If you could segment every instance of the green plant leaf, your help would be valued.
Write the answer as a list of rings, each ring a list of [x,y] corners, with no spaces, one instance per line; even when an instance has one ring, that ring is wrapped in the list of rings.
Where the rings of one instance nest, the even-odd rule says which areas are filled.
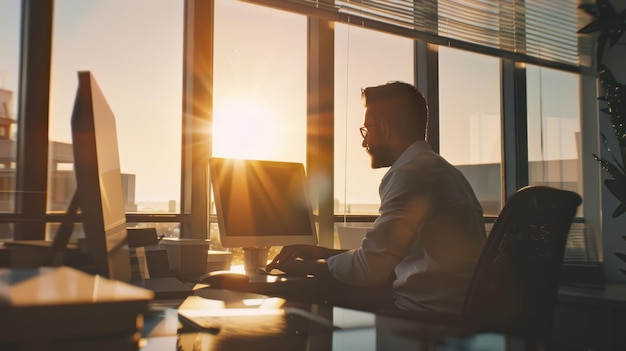
[[[602,89],[602,95],[607,104],[611,123],[617,140],[620,145],[626,145],[626,85],[620,84],[615,78],[611,71],[604,65],[600,65],[600,69],[598,75]],[[623,154],[625,150],[620,150],[623,160],[626,155]],[[626,21],[626,11],[621,15]],[[619,28],[623,32],[626,28],[626,22],[623,28]]]
[[[605,159],[599,157],[595,154],[593,154],[594,157],[596,161],[600,164],[603,169],[604,170],[610,174],[614,179],[618,181],[626,184],[626,178],[619,167],[613,164]]]
[[[622,203],[626,203],[626,184],[623,180],[611,179],[607,179],[604,183],[609,191]]]
[[[626,254],[620,253],[619,252],[614,254],[623,261],[626,262]]]
[[[600,16],[599,15],[598,11],[595,4],[582,4],[578,6],[578,8],[583,10],[589,15],[596,17]]]
[[[622,204],[620,204],[615,210],[612,215],[612,218],[616,218],[620,216],[621,215],[626,212],[626,205]]]
[[[606,136],[602,133],[600,133],[600,138],[601,136],[602,143],[605,147],[605,149],[609,154],[614,163],[614,166],[618,168],[623,174],[624,170],[623,166],[617,159],[613,153],[611,148],[607,140]],[[596,158],[597,161],[598,157],[594,154]]]
[[[614,8],[608,0],[596,0],[594,5],[587,4],[578,6],[579,9],[581,9],[593,17],[593,21],[589,23],[578,31],[578,33],[589,33],[597,31],[601,31],[597,39],[598,47],[596,55],[598,64],[602,62],[602,56],[606,42],[609,41],[611,47],[616,43],[623,34],[626,26],[623,19],[625,16],[623,10],[618,16]]]

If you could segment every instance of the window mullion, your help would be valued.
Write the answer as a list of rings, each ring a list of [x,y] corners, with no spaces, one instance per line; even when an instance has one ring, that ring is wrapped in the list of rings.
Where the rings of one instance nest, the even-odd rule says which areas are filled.
[[[438,50],[436,45],[415,40],[414,45],[415,85],[424,95],[427,102],[429,116],[427,130],[427,141],[436,152],[439,152],[440,147],[439,142],[440,138],[439,133],[439,76]]]
[[[526,81],[526,70],[524,64],[514,62],[510,60],[502,59],[501,79],[502,101],[502,153],[503,157],[502,168],[503,177],[502,182],[503,203],[521,187],[528,185],[529,181],[528,169],[528,149]]]
[[[22,32],[19,107],[16,182],[16,209],[24,217],[31,220],[15,225],[14,239],[44,239],[45,233],[45,224],[47,181],[49,107],[51,64],[52,24],[54,1],[25,0],[22,4]]]
[[[190,221],[181,223],[181,237],[208,238],[208,160],[211,154],[211,140],[210,125],[212,121],[213,51],[213,26],[214,0],[187,0],[185,6],[185,28],[183,70],[183,117],[181,193],[181,214],[191,214]]]
[[[334,113],[334,28],[328,21],[312,18],[308,18],[308,56],[307,121],[307,171],[310,181],[311,197],[314,209],[318,210],[318,231],[319,245],[333,248],[334,224]]]

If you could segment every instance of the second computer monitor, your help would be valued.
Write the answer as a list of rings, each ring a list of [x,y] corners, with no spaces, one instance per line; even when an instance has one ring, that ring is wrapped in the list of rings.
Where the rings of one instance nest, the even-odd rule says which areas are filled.
[[[71,122],[78,202],[81,213],[87,247],[98,274],[117,280],[129,281],[131,276],[129,249],[127,243],[127,235],[126,224],[115,117],[93,75],[88,71],[82,71],[78,73],[79,82]]]
[[[210,162],[210,175],[215,201],[221,244],[225,247],[259,248],[273,246],[282,246],[294,244],[317,244],[317,234],[308,189],[308,184],[303,165],[299,163],[270,161],[212,158]]]

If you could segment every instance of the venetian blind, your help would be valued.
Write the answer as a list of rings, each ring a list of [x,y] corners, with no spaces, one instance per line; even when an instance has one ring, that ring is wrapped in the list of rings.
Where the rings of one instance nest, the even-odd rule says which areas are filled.
[[[577,0],[385,0],[271,0],[248,0],[248,2],[257,3],[324,19],[343,22],[410,37],[441,45],[448,45],[503,56],[512,57],[519,61],[536,63],[553,62],[575,67],[582,65],[577,33],[578,18],[581,14],[577,7]]]

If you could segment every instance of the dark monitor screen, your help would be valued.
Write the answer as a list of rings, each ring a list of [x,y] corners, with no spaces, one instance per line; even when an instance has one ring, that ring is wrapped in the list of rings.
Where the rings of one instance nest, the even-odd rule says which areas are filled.
[[[303,165],[299,163],[270,161],[212,158],[209,165],[211,183],[213,187],[221,244],[225,247],[256,247],[283,246],[293,244],[317,244],[317,236],[308,189],[308,184]]]
[[[78,86],[71,120],[75,171],[77,184],[78,205],[81,215],[88,249],[98,274],[114,279],[126,281],[130,281],[130,260],[127,239],[126,221],[121,176],[115,117],[92,74],[87,71],[80,71],[78,75]]]

